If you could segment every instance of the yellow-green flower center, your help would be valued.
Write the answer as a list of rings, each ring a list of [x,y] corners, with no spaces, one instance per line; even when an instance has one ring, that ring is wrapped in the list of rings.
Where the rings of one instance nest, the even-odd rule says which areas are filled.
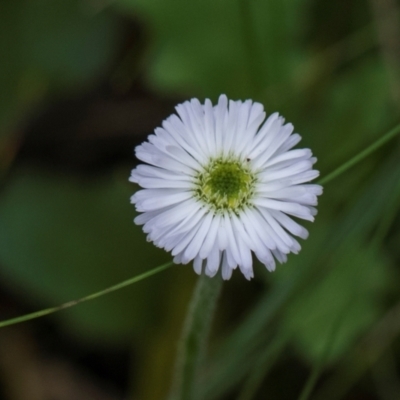
[[[200,172],[196,178],[196,190],[195,188],[196,197],[213,208],[215,211],[226,210],[236,212],[248,205],[254,191],[254,186],[256,179],[246,162],[235,160],[218,158],[210,161],[208,165]]]

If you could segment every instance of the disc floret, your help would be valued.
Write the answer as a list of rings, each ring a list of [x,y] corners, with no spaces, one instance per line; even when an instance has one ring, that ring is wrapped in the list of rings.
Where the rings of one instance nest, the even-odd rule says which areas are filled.
[[[216,211],[227,211],[236,213],[250,205],[250,201],[253,196],[256,177],[247,162],[235,159],[228,159],[222,158],[211,159],[201,172],[197,175],[195,193],[197,198]]]

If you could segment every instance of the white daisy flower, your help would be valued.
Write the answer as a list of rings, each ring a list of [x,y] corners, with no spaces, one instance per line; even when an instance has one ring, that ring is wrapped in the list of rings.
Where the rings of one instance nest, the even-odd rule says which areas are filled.
[[[140,215],[135,218],[135,223],[142,225],[149,241],[173,254],[175,263],[188,263],[193,260],[194,271],[200,275],[204,266],[207,276],[214,276],[221,266],[223,279],[229,279],[237,266],[248,280],[253,277],[252,252],[272,272],[275,268],[275,259],[282,263],[286,261],[288,253],[298,253],[301,247],[294,236],[306,239],[309,232],[290,217],[313,221],[316,214],[317,196],[322,193],[322,186],[314,184],[304,184],[318,177],[319,172],[311,168],[316,161],[309,149],[292,149],[301,139],[298,133],[293,134],[293,124],[284,124],[284,119],[275,112],[264,121],[266,115],[261,104],[250,100],[243,101],[229,101],[225,95],[221,95],[215,107],[208,98],[203,106],[196,98],[176,106],[177,115],[173,114],[142,144],[136,147],[136,156],[148,165],[138,165],[132,172],[130,181],[139,184],[143,189],[135,193],[131,199]]]

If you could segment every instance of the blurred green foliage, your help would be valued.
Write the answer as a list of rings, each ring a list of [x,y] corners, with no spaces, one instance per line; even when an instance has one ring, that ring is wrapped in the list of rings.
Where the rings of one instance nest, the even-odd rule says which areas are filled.
[[[163,263],[168,259],[167,255],[147,242],[140,228],[132,224],[133,210],[129,203],[130,188],[120,179],[110,176],[95,180],[77,179],[47,173],[38,169],[24,168],[18,172],[0,199],[0,255],[3,265],[2,276],[46,305],[50,298],[55,305],[91,293]],[[101,299],[65,313],[66,328],[91,340],[105,338],[109,340],[129,340],[133,332],[142,333],[147,325],[154,323],[158,301],[155,297],[146,298],[146,294],[157,284],[149,280],[140,285],[136,291],[125,291],[112,295],[110,299]]]
[[[60,1],[46,0],[17,0],[13,1],[1,1],[0,6],[0,52],[1,56],[0,69],[0,132],[6,133],[5,126],[10,126],[21,115],[20,111],[26,111],[27,107],[36,105],[46,95],[60,93],[64,96],[75,91],[87,90],[104,74],[111,61],[117,54],[123,31],[116,15],[98,10],[88,2],[77,0]]]
[[[222,92],[233,98],[253,98],[264,103],[268,112],[278,110],[293,123],[303,138],[302,146],[312,148],[319,160],[317,167],[325,174],[371,143],[398,121],[398,109],[390,91],[392,86],[374,27],[374,21],[366,1],[336,2],[305,0],[217,0],[119,0],[107,6],[93,1],[18,0],[0,3],[0,131],[11,140],[20,134],[14,129],[38,105],[46,104],[52,96],[66,98],[90,90],[97,82],[111,80],[110,66],[120,62],[118,53],[125,41],[122,19],[139,18],[147,35],[147,51],[142,62],[145,84],[160,96],[192,96],[215,99]],[[286,352],[290,350],[307,366],[315,365],[327,354],[324,364],[332,369],[385,314],[388,307],[400,301],[400,293],[397,286],[399,251],[398,199],[400,170],[398,145],[393,142],[327,186],[319,207],[320,212],[300,255],[292,257],[273,274],[264,274],[260,266],[255,271],[258,287],[262,288],[256,301],[253,294],[253,285],[236,276],[225,285],[235,288],[247,285],[243,299],[230,298],[233,315],[239,301],[249,309],[235,330],[226,332],[223,322],[219,323],[212,356],[198,398],[216,399],[231,393],[257,372],[261,379],[252,391],[273,396],[275,385],[262,358],[279,348],[284,363]],[[57,304],[95,291],[160,264],[169,256],[147,243],[141,229],[131,224],[134,212],[128,198],[136,188],[127,184],[128,170],[117,169],[92,179],[73,173],[61,173],[21,163],[17,160],[3,184],[0,200],[0,252],[1,276],[5,283],[37,304]],[[58,315],[64,328],[85,339],[117,343],[134,337],[139,348],[143,335],[153,334],[137,390],[146,399],[161,398],[167,387],[175,340],[172,333],[185,306],[193,274],[169,270],[162,275],[110,296]],[[373,240],[386,211],[387,204],[392,204],[391,219],[379,242]],[[302,382],[296,381],[280,398],[300,392]]]

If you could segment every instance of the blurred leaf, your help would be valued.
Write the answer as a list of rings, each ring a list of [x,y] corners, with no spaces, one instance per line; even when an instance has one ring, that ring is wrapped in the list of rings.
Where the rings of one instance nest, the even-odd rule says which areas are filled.
[[[121,37],[122,28],[116,15],[104,11],[98,12],[87,1],[77,0],[56,1],[50,0],[16,0],[0,2],[0,132],[20,111],[41,99],[45,94],[59,90],[79,90],[93,83],[105,71],[118,50],[117,44]]]
[[[153,41],[151,50],[150,81],[157,89],[167,91],[176,91],[214,98],[223,92],[234,98],[248,98],[250,94],[249,87],[254,77],[248,76],[254,72],[249,70],[249,57],[256,57],[257,70],[261,73],[255,78],[261,90],[267,83],[274,84],[287,78],[290,71],[290,62],[299,56],[290,52],[299,27],[298,0],[290,0],[283,3],[279,0],[267,1],[247,1],[255,25],[253,29],[256,54],[249,54],[243,31],[243,21],[239,1],[221,0],[195,0],[187,2],[178,0],[118,0],[122,7],[134,10],[150,27],[153,34]]]
[[[320,155],[320,167],[330,169],[344,162],[384,133],[383,129],[388,129],[395,123],[390,114],[387,77],[384,69],[378,60],[372,59],[344,71],[338,75],[326,85],[322,85],[323,91],[311,101],[315,112],[319,118],[308,118],[308,128],[311,132],[310,144],[316,153]]]
[[[316,362],[322,357],[330,337],[334,334],[333,341],[328,351],[328,360],[335,360],[341,356],[353,345],[356,340],[378,317],[382,311],[383,299],[390,275],[385,260],[378,256],[373,248],[364,248],[355,242],[351,242],[341,251],[329,258],[329,265],[323,266],[331,271],[323,280],[308,286],[295,300],[288,304],[284,311],[283,323],[285,328],[292,336],[299,350],[312,362]]]
[[[30,168],[24,168],[19,171],[4,190],[0,199],[0,247],[1,273],[3,280],[33,299],[39,299],[42,307],[54,305],[86,295],[121,281],[163,263],[169,259],[168,254],[147,242],[141,228],[132,223],[134,209],[129,203],[129,197],[134,191],[132,186],[116,180],[110,176],[93,181],[80,180],[67,176],[46,173]],[[158,298],[167,287],[168,278],[165,273],[161,278],[155,277],[113,294],[57,315],[69,322],[66,328],[91,338],[115,340],[127,339],[134,331],[138,333],[153,324],[161,311]],[[158,292],[157,298],[149,294]]]

